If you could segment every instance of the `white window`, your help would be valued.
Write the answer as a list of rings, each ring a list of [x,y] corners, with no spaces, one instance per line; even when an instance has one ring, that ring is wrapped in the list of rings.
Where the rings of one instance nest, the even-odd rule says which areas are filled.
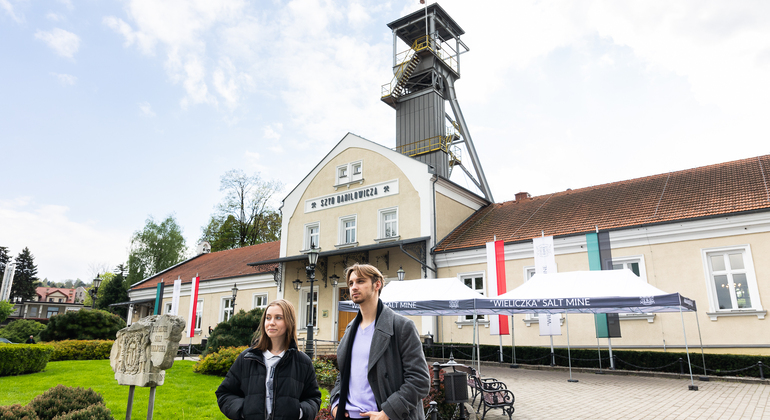
[[[195,322],[194,326],[195,332],[200,332],[201,330],[202,317],[203,309],[203,299],[198,299],[196,306]]]
[[[647,282],[646,269],[645,270],[644,260],[643,256],[630,256],[628,257],[613,257],[612,262],[612,269],[614,270],[625,269],[629,270],[646,282]]]
[[[264,293],[262,294],[255,294],[253,298],[253,308],[261,308],[263,309],[267,307],[268,303],[268,294]]]
[[[484,295],[486,289],[485,286],[484,275],[482,271],[478,273],[473,273],[463,274],[459,275],[460,280],[468,287],[482,295]],[[472,322],[474,318],[474,315],[465,315],[463,320]],[[481,321],[487,320],[484,315],[476,315],[477,319]]]
[[[351,167],[350,171],[352,175],[351,176],[351,182],[354,181],[358,181],[362,179],[363,178],[362,171],[362,163],[360,160],[359,162],[355,162],[351,163]]]
[[[164,305],[164,312],[162,313],[169,315],[167,314],[171,314],[172,307],[172,303],[170,302],[169,302]]]
[[[350,180],[348,176],[349,170],[347,163],[346,165],[338,166],[337,169],[337,173],[336,184],[341,184],[348,183]]]
[[[51,307],[47,308],[47,314],[46,318],[50,318],[55,315],[58,315],[59,311],[59,308],[57,307]]]
[[[530,280],[536,273],[536,268],[534,267],[525,267],[524,270],[524,276],[525,282]],[[531,321],[538,322],[539,320],[538,315],[536,314],[526,314],[525,319],[525,321]],[[527,322],[526,325],[529,326],[530,322]]]
[[[314,286],[314,293],[311,295],[309,287],[302,289],[302,299],[300,319],[300,323],[297,327],[299,332],[305,332],[308,324],[312,323],[313,327],[317,329],[318,309],[318,286]],[[312,295],[312,312],[311,309],[311,297]]]
[[[760,302],[753,262],[749,245],[703,250],[704,263],[709,292],[710,316],[713,321],[720,315],[742,315],[749,314],[758,316],[762,319],[765,315]]]
[[[29,317],[37,317],[38,308],[36,307],[30,307]]]
[[[226,322],[232,317],[233,313],[232,301],[232,297],[225,297],[227,298],[222,298],[222,302],[220,314],[220,322]]]
[[[337,166],[336,171],[335,186],[342,186],[356,182],[360,184],[363,180],[363,168],[362,161],[358,161]]]
[[[356,244],[357,240],[357,219],[356,215],[340,217],[340,230],[339,245]]]
[[[383,209],[378,211],[378,215],[379,225],[378,229],[379,239],[394,239],[399,237],[398,228],[398,211],[397,206],[393,208]]]
[[[311,247],[320,248],[320,222],[316,222],[305,225],[305,229],[304,250],[309,250]]]

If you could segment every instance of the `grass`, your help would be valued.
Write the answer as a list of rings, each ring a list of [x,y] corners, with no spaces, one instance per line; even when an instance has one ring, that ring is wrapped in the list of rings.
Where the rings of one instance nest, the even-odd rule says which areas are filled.
[[[15,404],[26,405],[36,396],[59,384],[72,387],[91,388],[101,394],[115,419],[125,419],[129,387],[118,385],[108,360],[70,361],[49,362],[43,372],[24,375],[0,377],[0,407]],[[222,377],[192,373],[192,367],[195,362],[177,360],[171,369],[167,370],[164,385],[157,387],[154,408],[154,419],[227,419],[219,410],[214,392],[222,381]],[[146,418],[150,388],[135,387],[132,419],[141,419]],[[328,390],[321,388],[323,404],[328,400]]]
[[[108,360],[95,361],[69,361],[49,362],[44,372],[24,375],[0,377],[0,406],[16,404],[26,405],[36,396],[59,384],[72,387],[91,388],[102,395],[114,418],[119,419],[125,418],[127,405],[129,387],[118,385]],[[154,411],[154,418],[163,419],[227,419],[219,410],[214,392],[224,378],[192,373],[193,361],[175,361],[173,367],[166,371],[165,384],[156,388]],[[144,418],[147,412],[150,388],[135,387],[132,419]]]

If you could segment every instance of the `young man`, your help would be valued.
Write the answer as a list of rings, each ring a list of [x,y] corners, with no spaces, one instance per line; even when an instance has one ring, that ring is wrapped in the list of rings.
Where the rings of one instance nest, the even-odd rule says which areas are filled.
[[[367,418],[371,420],[424,420],[422,400],[429,393],[430,381],[428,369],[417,330],[412,321],[395,313],[379,300],[379,294],[384,284],[383,276],[376,267],[366,264],[356,264],[346,269],[345,274],[351,298],[359,307],[359,313],[347,327],[337,352],[340,371],[335,386],[331,392],[332,414],[337,420]]]

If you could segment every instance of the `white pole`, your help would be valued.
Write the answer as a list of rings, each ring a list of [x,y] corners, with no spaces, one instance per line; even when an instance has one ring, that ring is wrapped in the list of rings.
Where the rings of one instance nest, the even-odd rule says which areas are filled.
[[[570,377],[567,382],[578,382],[578,380],[572,378],[571,359],[571,352],[570,345],[569,332],[568,311],[565,311],[565,320],[567,332],[568,352],[568,361]]]
[[[681,304],[679,307],[680,311],[680,315],[683,329],[683,333],[687,355],[689,372],[690,372],[691,384],[688,388],[690,390],[697,391],[698,387],[694,385],[691,362],[690,359],[689,350],[687,342],[686,333]]]
[[[553,366],[555,366],[554,346],[553,343],[553,335],[550,335],[551,354],[551,361],[550,365]]]
[[[608,345],[609,349],[610,365],[610,369],[613,370],[615,369],[613,354],[612,352],[611,339],[609,336],[609,331],[608,333]]]

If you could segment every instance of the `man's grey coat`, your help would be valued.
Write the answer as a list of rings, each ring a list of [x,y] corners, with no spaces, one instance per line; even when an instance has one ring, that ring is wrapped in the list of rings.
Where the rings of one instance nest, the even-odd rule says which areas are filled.
[[[377,319],[371,345],[367,377],[379,409],[385,412],[391,420],[424,420],[422,400],[429,393],[430,381],[428,368],[417,329],[412,321],[395,313],[385,305]],[[355,318],[347,327],[344,335],[338,346],[338,364],[341,370],[349,357],[347,353],[350,330],[355,322]],[[339,375],[335,386],[331,392],[331,402],[339,398],[341,382]]]

